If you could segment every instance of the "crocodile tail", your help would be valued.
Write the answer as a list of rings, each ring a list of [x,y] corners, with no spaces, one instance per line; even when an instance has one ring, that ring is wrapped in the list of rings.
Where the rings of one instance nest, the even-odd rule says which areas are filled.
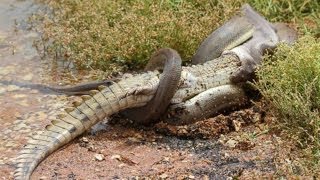
[[[92,91],[92,95],[87,95],[81,96],[83,100],[82,102],[75,102],[73,107],[65,109],[65,113],[58,115],[56,120],[51,121],[51,124],[46,126],[45,130],[36,135],[32,136],[19,154],[16,160],[16,169],[14,173],[14,179],[24,180],[29,179],[33,171],[42,160],[50,154],[90,128],[99,121],[112,114],[117,112],[129,104],[127,99],[122,97],[122,102],[119,102],[120,96],[124,97],[128,94],[118,90],[120,86],[116,83],[115,83],[109,87],[102,87],[100,91]]]

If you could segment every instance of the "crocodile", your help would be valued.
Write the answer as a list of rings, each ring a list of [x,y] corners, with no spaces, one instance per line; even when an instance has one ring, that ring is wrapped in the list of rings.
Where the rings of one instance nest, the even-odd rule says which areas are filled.
[[[34,169],[38,164],[42,160],[51,153],[66,144],[98,122],[112,115],[128,108],[141,107],[147,104],[154,96],[159,85],[161,74],[157,69],[133,76],[127,77],[109,86],[99,86],[99,90],[93,90],[90,95],[82,95],[83,102],[74,102],[74,107],[66,108],[64,113],[57,116],[57,120],[53,120],[50,125],[46,126],[44,131],[37,135],[31,137],[27,144],[20,153],[16,160],[17,168],[14,174],[16,179],[28,179]],[[221,57],[219,61],[209,61],[201,65],[194,66],[190,72],[190,68],[183,67],[181,73],[181,77],[179,81],[179,88],[177,91],[180,95],[173,99],[173,101],[179,101],[182,99],[188,99],[201,92],[207,89],[224,84],[230,84],[229,75],[237,69],[240,61],[234,54],[230,56]],[[183,95],[179,89],[184,86],[190,85],[200,85],[194,92]]]
[[[81,96],[83,100],[74,102],[74,106],[65,109],[65,112],[58,115],[56,120],[53,120],[50,125],[45,126],[45,130],[31,137],[27,144],[20,153],[16,160],[17,168],[14,174],[15,179],[29,179],[33,171],[40,162],[47,156],[59,148],[66,144],[98,122],[111,115],[125,110],[129,108],[136,108],[145,106],[155,97],[158,88],[160,84],[160,80],[163,75],[159,70],[155,70],[135,75],[129,75],[116,82],[111,82],[110,86],[99,86],[98,90],[92,90],[89,94]],[[189,67],[182,67],[181,76],[178,82],[178,87],[172,98],[170,107],[176,105],[186,104],[193,101],[196,106],[209,104],[205,109],[206,111],[210,107],[213,112],[217,111],[247,102],[247,98],[241,85],[244,82],[233,81],[231,77],[236,73],[240,72],[242,74],[243,63],[240,55],[231,51],[231,53],[226,53],[215,59]],[[175,118],[174,113],[178,112],[179,108],[174,108],[172,113],[168,113],[166,118],[170,120],[170,116]],[[212,103],[208,103],[208,95],[214,95]],[[192,111],[186,111],[182,107],[183,115],[192,113]],[[205,117],[200,114],[200,118]],[[177,119],[173,118],[173,123]],[[198,114],[199,110],[194,113]],[[211,106],[215,104],[219,106]],[[168,111],[172,111],[169,107]]]

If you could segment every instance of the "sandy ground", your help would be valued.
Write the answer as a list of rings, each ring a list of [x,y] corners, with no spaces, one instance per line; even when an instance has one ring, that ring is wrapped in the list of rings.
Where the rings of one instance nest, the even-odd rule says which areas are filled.
[[[286,164],[292,167],[291,173],[299,175],[302,170],[298,167],[289,164],[294,161],[290,156],[291,150],[277,135],[268,132],[268,124],[272,119],[259,104],[225,115],[220,115],[201,122],[186,126],[171,126],[160,123],[150,127],[137,126],[125,120],[115,117],[108,123],[101,123],[98,130],[84,134],[48,157],[40,164],[33,174],[32,179],[154,179],[256,179],[277,177],[282,176],[279,164]],[[34,89],[23,88],[13,85],[0,83],[0,179],[13,179],[13,173],[15,166],[14,159],[27,140],[28,136],[41,129],[53,119],[62,109],[73,101],[75,97],[42,93]],[[64,77],[52,69],[51,61],[41,59],[31,44],[38,36],[38,34],[27,30],[28,26],[24,19],[38,8],[29,0],[0,0],[0,80],[51,84],[66,83]]]

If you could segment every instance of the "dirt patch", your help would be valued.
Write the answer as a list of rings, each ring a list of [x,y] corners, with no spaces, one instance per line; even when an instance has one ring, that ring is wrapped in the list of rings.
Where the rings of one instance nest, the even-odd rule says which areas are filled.
[[[112,178],[116,179],[131,178],[147,178],[196,179],[200,178],[209,179],[224,179],[234,177],[241,177],[243,172],[250,172],[254,170],[259,178],[261,176],[269,177],[275,172],[274,155],[274,148],[272,136],[261,134],[254,139],[240,138],[233,140],[235,144],[229,143],[238,135],[227,133],[232,131],[239,134],[252,131],[256,133],[262,130],[256,128],[253,122],[248,122],[235,132],[233,123],[235,119],[243,121],[245,119],[241,115],[246,115],[247,119],[252,119],[257,112],[253,112],[253,108],[244,110],[238,111],[226,116],[223,115],[187,126],[183,126],[184,130],[191,130],[180,135],[181,127],[176,127],[160,124],[150,127],[142,127],[131,124],[127,121],[119,122],[112,121],[112,123],[107,124],[107,128],[99,132],[95,135],[86,135],[74,141],[66,147],[50,156],[38,167],[33,175],[33,178],[41,177],[51,179],[82,178],[97,179]],[[257,124],[261,123],[262,119],[258,119]],[[269,141],[266,143],[259,143],[259,142]],[[216,129],[221,129],[217,132],[216,133]],[[212,134],[208,129],[212,130]]]

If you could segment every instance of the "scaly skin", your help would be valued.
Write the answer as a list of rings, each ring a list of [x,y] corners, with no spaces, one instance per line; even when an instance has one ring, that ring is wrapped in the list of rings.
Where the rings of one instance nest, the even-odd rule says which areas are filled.
[[[87,95],[83,96],[83,102],[75,103],[75,107],[66,109],[66,113],[58,116],[56,120],[52,121],[51,125],[46,126],[46,130],[41,133],[32,137],[28,142],[27,146],[24,147],[16,161],[18,163],[17,168],[14,174],[15,178],[23,180],[28,179],[35,168],[44,158],[60,147],[64,145],[88,129],[99,121],[126,108],[138,107],[146,104],[154,95],[158,86],[159,80],[159,75],[158,70],[154,72],[150,72],[125,79],[108,87],[104,87],[102,90],[97,92],[93,95]]]
[[[164,114],[174,95],[178,87],[180,80],[182,67],[181,66],[181,58],[179,54],[175,50],[168,48],[163,48],[154,53],[150,59],[145,69],[147,71],[163,69],[163,73],[161,75],[159,85],[155,95],[145,106],[136,108],[132,108],[124,111],[123,113],[125,116],[138,123],[145,124],[150,124],[160,120],[160,115]]]
[[[219,58],[207,62],[200,66],[199,65],[190,67],[187,72],[189,73],[183,77],[188,77],[189,81],[184,81],[190,84],[180,86],[172,100],[172,105],[170,105],[166,115],[162,118],[168,123],[178,125],[189,124],[209,117],[231,107],[237,107],[246,103],[248,99],[243,89],[238,85],[232,83],[230,79],[231,75],[239,68],[240,62],[238,57],[233,54],[224,55]],[[197,73],[203,73],[208,75],[199,74]]]
[[[223,51],[231,49],[241,44],[246,41],[252,37],[254,31],[254,27],[248,21],[245,17],[235,16],[232,18],[223,25],[210,34],[201,44],[195,54],[192,58],[192,64],[196,64],[203,63],[210,60],[214,59],[220,56]]]
[[[35,168],[44,158],[82,133],[101,120],[124,109],[144,106],[150,101],[155,94],[159,85],[160,72],[154,71],[126,78],[112,85],[94,93],[94,95],[87,95],[83,96],[84,102],[75,103],[75,107],[66,109],[66,114],[57,116],[58,120],[52,121],[51,125],[47,126],[45,131],[40,134],[33,137],[23,149],[17,159],[17,168],[14,174],[16,179],[28,179]],[[179,89],[174,96],[173,101],[188,100],[199,93],[211,88],[220,86],[224,84],[230,84],[229,75],[237,69],[240,63],[239,59],[232,56],[225,56],[215,61],[210,61],[204,64],[190,67],[183,67],[179,84]]]

